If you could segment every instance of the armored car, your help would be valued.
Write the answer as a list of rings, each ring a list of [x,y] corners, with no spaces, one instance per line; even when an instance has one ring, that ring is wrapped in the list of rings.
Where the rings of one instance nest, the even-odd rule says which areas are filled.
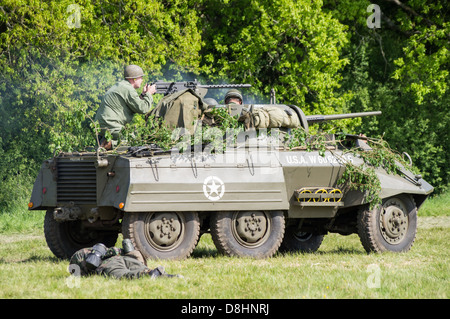
[[[269,143],[249,130],[244,130],[242,142],[218,152],[212,152],[203,147],[187,152],[181,152],[174,148],[165,151],[154,145],[143,145],[139,147],[123,147],[111,152],[106,151],[63,153],[44,161],[36,179],[29,204],[29,210],[46,210],[44,229],[46,240],[51,251],[59,258],[68,258],[77,250],[100,242],[108,246],[114,245],[120,233],[131,240],[146,258],[165,259],[181,259],[189,257],[195,248],[201,235],[209,231],[219,252],[230,256],[264,258],[271,257],[278,251],[317,251],[327,233],[358,234],[366,251],[371,252],[395,251],[400,252],[409,250],[415,240],[418,210],[434,188],[403,165],[397,173],[388,173],[382,168],[374,168],[381,185],[379,196],[381,203],[371,206],[364,191],[346,188],[338,183],[348,163],[359,166],[364,164],[361,157],[345,150],[343,146],[332,145],[323,150],[292,148]],[[381,112],[371,113],[307,116],[298,107],[291,105],[270,104],[266,105],[235,105],[227,107],[235,114],[242,115],[243,110],[255,115],[267,106],[297,117],[297,122],[306,130],[314,122],[359,116],[377,115]],[[364,143],[364,137],[347,136],[351,140]]]

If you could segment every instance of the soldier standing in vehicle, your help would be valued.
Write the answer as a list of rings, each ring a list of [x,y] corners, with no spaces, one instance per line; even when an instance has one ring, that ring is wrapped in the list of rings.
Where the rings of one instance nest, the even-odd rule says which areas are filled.
[[[226,94],[224,100],[226,105],[227,104],[242,104],[243,102],[243,97],[240,91],[236,89],[230,89]]]
[[[142,68],[136,65],[127,65],[124,70],[124,80],[118,82],[107,91],[103,98],[95,119],[99,122],[101,131],[99,137],[100,146],[108,150],[112,149],[114,144],[116,144],[121,130],[125,125],[131,121],[135,113],[144,114],[150,111],[153,100],[152,96],[156,91],[156,85],[152,85],[146,84],[143,89],[142,94],[138,95],[136,89],[140,88],[143,81],[144,74]],[[105,135],[106,130],[110,132],[112,136],[112,140],[106,140]]]

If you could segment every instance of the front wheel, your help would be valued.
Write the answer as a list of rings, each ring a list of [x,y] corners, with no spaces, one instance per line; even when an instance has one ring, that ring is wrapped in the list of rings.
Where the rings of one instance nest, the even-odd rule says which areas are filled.
[[[157,259],[167,259],[178,260],[186,258],[190,256],[197,243],[199,238],[200,226],[198,215],[196,212],[150,212],[146,213],[125,213],[122,223],[122,231],[124,238],[130,238],[135,246],[146,258]]]
[[[382,205],[370,210],[366,209],[362,209],[358,214],[357,228],[360,239],[363,246],[367,252],[382,252],[386,251],[399,252],[404,252],[410,250],[414,242],[417,228],[417,208],[412,197],[408,195],[399,195],[384,200]]]
[[[285,225],[284,214],[280,211],[246,211],[242,212],[218,212],[213,215],[211,219],[211,235],[214,243],[219,252],[229,256],[260,258],[267,258],[272,256],[278,249],[283,238]]]

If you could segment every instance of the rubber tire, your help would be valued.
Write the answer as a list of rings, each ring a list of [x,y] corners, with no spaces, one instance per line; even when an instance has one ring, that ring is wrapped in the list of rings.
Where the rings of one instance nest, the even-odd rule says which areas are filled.
[[[249,257],[257,259],[268,258],[274,255],[277,251],[283,239],[285,227],[285,223],[284,214],[280,211],[265,212],[270,216],[271,231],[266,240],[256,247],[244,247],[235,237],[232,230],[232,224],[234,221],[235,212],[218,212],[212,215],[211,220],[211,236],[216,247],[220,253],[228,256],[245,257]]]
[[[156,214],[153,212],[140,212],[138,213],[125,213],[122,222],[122,232],[124,238],[129,238],[137,249],[143,254],[145,258],[151,259],[180,260],[184,259],[190,256],[196,246],[199,239],[200,229],[200,223],[198,215],[196,212],[190,212],[176,213],[182,221],[181,226],[183,230],[182,238],[177,239],[177,245],[172,249],[167,250],[159,249],[155,249],[146,237],[146,220],[150,219],[151,215]]]
[[[56,257],[62,259],[69,259],[77,250],[84,248],[91,247],[97,243],[102,243],[108,247],[114,246],[118,237],[118,232],[105,232],[90,230],[84,234],[80,234],[80,225],[81,221],[77,221],[57,222],[53,216],[53,209],[49,209],[46,213],[44,221],[44,233],[47,244],[49,248]]]
[[[358,234],[361,242],[364,248],[368,253],[377,252],[384,252],[388,251],[395,252],[405,252],[410,250],[414,242],[417,228],[417,208],[413,198],[409,195],[399,195],[383,200],[382,207],[387,208],[392,201],[392,200],[397,201],[402,204],[405,209],[404,212],[407,216],[408,222],[408,227],[405,234],[399,243],[393,244],[390,243],[383,237],[380,225],[380,219],[382,212],[382,208],[379,206],[371,210],[367,209],[362,209],[358,212],[357,225]]]
[[[279,250],[281,252],[300,252],[311,253],[316,252],[319,248],[324,238],[324,235],[308,233],[302,233],[301,238],[298,234],[297,229],[297,225],[292,225],[288,227],[287,226],[284,237]]]

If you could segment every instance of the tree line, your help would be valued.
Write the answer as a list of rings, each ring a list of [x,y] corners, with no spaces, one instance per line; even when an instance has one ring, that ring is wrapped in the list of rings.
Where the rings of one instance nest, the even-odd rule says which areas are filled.
[[[408,152],[424,177],[436,187],[437,192],[445,192],[449,183],[448,153],[450,37],[449,10],[445,0],[436,0],[431,4],[424,0],[405,1],[393,0],[365,1],[303,0],[104,0],[3,0],[0,4],[0,110],[2,117],[0,128],[0,179],[3,185],[0,195],[0,207],[7,210],[17,202],[18,194],[27,194],[43,159],[50,157],[58,150],[80,150],[95,144],[91,121],[106,90],[122,77],[124,64],[139,64],[146,72],[148,81],[156,80],[177,81],[196,78],[205,84],[238,83],[253,84],[247,97],[268,101],[270,90],[275,89],[277,102],[298,105],[307,114],[328,114],[380,110],[383,116],[369,119],[354,119],[335,122],[338,130],[383,137],[396,150]]]

